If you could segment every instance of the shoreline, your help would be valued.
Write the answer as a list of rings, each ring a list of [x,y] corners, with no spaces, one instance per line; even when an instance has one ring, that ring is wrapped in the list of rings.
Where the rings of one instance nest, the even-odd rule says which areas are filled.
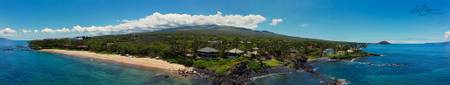
[[[45,52],[59,54],[68,55],[73,57],[82,58],[86,58],[102,60],[109,61],[117,63],[135,66],[147,68],[152,69],[157,69],[173,73],[177,73],[179,71],[192,71],[193,68],[192,67],[188,67],[178,64],[168,62],[163,60],[151,58],[134,58],[123,56],[111,54],[101,54],[93,52],[85,51],[66,50],[60,49],[42,49],[38,51]]]

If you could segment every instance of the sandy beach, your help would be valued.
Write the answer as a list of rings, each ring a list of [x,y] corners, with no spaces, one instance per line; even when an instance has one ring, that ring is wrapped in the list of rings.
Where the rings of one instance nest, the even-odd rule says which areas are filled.
[[[192,70],[192,68],[183,66],[183,65],[171,63],[163,60],[148,58],[133,58],[124,56],[109,54],[101,54],[92,52],[84,51],[74,51],[70,50],[52,49],[43,49],[39,51],[61,54],[68,55],[76,57],[84,58],[88,58],[104,60],[109,61],[126,64],[130,65],[143,67],[150,68],[160,69],[169,71],[186,70]]]

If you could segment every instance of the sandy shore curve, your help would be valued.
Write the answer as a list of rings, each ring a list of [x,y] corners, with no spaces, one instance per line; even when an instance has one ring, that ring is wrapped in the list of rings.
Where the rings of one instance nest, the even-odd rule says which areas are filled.
[[[160,69],[170,71],[176,71],[180,70],[191,71],[192,69],[191,67],[187,67],[180,64],[171,63],[163,60],[151,58],[133,58],[124,56],[109,54],[102,54],[86,51],[77,51],[71,50],[53,49],[43,49],[39,50],[39,51],[52,53],[68,55],[70,56],[84,58],[89,58],[103,60],[115,62],[124,64],[142,67]]]

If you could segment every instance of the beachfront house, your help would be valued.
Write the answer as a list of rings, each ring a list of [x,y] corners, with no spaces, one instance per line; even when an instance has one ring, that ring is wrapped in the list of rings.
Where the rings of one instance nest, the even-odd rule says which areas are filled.
[[[331,48],[327,48],[329,49],[326,49],[322,52],[327,55],[335,54],[335,50]]]
[[[203,57],[201,58],[213,59],[218,57],[218,55],[219,51],[216,49],[210,47],[206,47],[204,48],[198,49],[197,52],[198,52],[198,56]]]
[[[240,56],[245,52],[239,49],[235,48],[227,51],[228,55],[226,55],[230,58],[234,58],[238,56]]]

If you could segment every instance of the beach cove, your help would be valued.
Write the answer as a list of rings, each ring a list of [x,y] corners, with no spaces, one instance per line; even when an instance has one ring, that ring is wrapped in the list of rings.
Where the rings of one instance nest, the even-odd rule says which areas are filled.
[[[54,84],[77,85],[99,85],[103,84],[114,85],[146,85],[150,84],[155,85],[178,85],[182,84],[187,85],[205,84],[207,81],[202,80],[180,79],[176,77],[171,77],[166,79],[157,77],[161,75],[169,75],[165,72],[160,70],[144,69],[138,67],[126,65],[119,63],[113,63],[97,61],[93,61],[74,56],[70,56],[32,50],[15,49],[11,50],[1,50],[0,69],[0,85],[23,84],[43,85]],[[448,73],[450,58],[448,46],[443,44],[416,44],[414,45],[370,45],[364,50],[375,53],[383,54],[385,56],[373,57],[365,57],[357,59],[353,62],[328,62],[315,64],[317,71],[327,76],[348,80],[351,85],[360,85],[358,84],[374,85],[386,83],[391,84],[405,83],[402,85],[422,85],[426,84],[443,85],[450,84],[448,81],[438,81],[444,80],[450,77]],[[252,83],[257,84],[274,85],[278,84],[293,85],[300,83],[310,85],[316,85],[320,84],[317,78],[310,74],[305,72],[292,72],[283,74],[276,74],[257,79]],[[399,66],[386,66],[386,64],[399,64]],[[22,44],[27,44],[24,42],[18,42]],[[415,76],[426,76],[424,77],[413,77]],[[354,75],[347,75],[350,73]]]
[[[155,68],[151,68],[120,63],[96,59],[82,58],[77,56],[73,56],[61,54],[44,52],[25,48],[16,48],[16,45],[22,47],[27,45],[27,41],[15,41],[11,47],[0,47],[0,85],[181,85],[204,84],[205,81],[179,77],[166,70]]]
[[[42,49],[38,51],[53,53],[68,55],[70,56],[82,58],[87,58],[103,60],[108,61],[125,64],[129,65],[142,67],[149,68],[159,69],[168,71],[172,72],[181,70],[190,71],[193,69],[190,67],[186,67],[182,65],[178,64],[171,63],[166,61],[157,59],[149,58],[138,58],[123,56],[111,54],[101,54],[92,52],[84,51],[65,50],[57,49]]]

